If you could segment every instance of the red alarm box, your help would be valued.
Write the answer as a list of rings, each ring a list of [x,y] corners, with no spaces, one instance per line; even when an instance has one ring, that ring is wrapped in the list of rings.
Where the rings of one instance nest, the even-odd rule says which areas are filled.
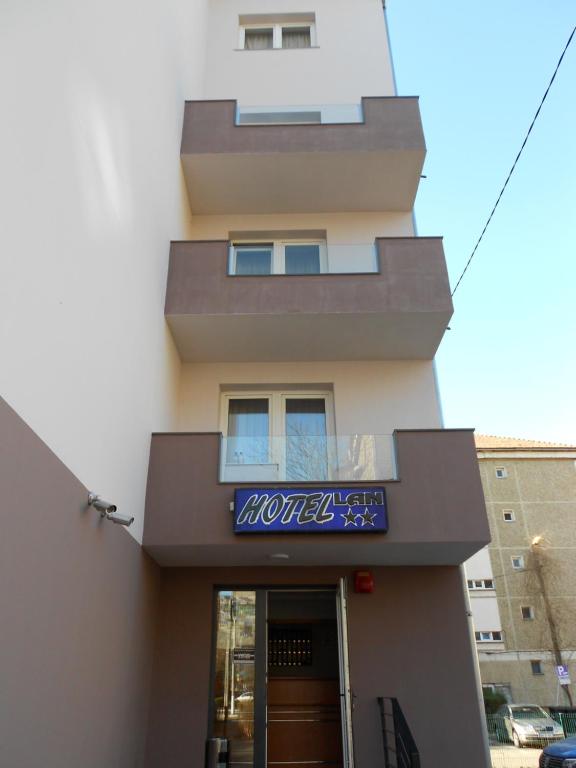
[[[372,571],[354,571],[354,589],[355,593],[372,593],[374,589],[374,580]]]

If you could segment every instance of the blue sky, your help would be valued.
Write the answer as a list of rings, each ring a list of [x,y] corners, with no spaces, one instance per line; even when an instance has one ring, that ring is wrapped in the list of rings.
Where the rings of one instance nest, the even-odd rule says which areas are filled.
[[[478,432],[576,443],[576,38],[567,53],[513,177],[470,268],[454,297],[455,312],[436,359],[446,427],[473,426]],[[576,0],[485,0],[481,3],[457,0],[434,3],[422,0],[388,0],[387,11],[399,95],[419,95],[428,152],[416,205],[417,227],[420,235],[443,235],[451,283],[455,286],[514,159],[576,20]]]

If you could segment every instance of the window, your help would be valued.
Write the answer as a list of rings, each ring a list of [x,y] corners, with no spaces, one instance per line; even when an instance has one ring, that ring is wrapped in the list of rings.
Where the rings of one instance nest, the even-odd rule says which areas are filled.
[[[285,20],[287,16],[279,15],[270,15],[265,17],[248,15],[240,16],[239,37],[238,47],[245,50],[304,49],[316,46],[315,22],[314,14],[291,14],[291,20]]]
[[[331,396],[329,392],[295,391],[241,392],[230,392],[223,395],[221,426],[226,441],[221,455],[224,463],[222,469],[222,479],[226,481],[272,481],[279,480],[294,482],[329,479],[331,474],[330,449],[329,436],[334,434]]]
[[[479,632],[475,632],[475,638],[477,642],[498,642],[502,641],[502,631],[481,631]]]
[[[531,660],[530,662],[531,666],[531,670],[533,675],[542,675],[544,674],[542,668],[541,661],[539,660]]]
[[[468,580],[467,582],[469,590],[490,590],[494,589],[494,583],[492,579],[483,579],[479,580]]]
[[[264,242],[248,242],[236,241],[231,244],[229,271],[231,275],[261,275],[282,274],[295,275],[318,274],[325,272],[327,265],[326,243],[322,240],[279,240]]]
[[[272,49],[273,47],[274,30],[271,28],[248,28],[244,29],[244,43],[243,47],[247,50],[259,50]]]
[[[496,477],[499,479],[503,479],[508,477],[508,475],[507,471],[505,467],[496,467],[495,470]]]
[[[506,522],[514,522],[515,520],[515,515],[513,510],[507,509],[502,511],[503,519]]]
[[[520,570],[524,569],[524,557],[522,556],[512,556],[511,558],[512,568],[515,570]]]
[[[521,615],[523,620],[530,620],[534,619],[534,611],[532,607],[530,606],[522,606],[521,609]]]

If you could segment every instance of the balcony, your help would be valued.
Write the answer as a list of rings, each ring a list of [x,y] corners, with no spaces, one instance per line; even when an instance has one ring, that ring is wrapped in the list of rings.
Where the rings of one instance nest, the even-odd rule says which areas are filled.
[[[229,246],[227,242],[178,242],[171,245],[165,314],[183,361],[223,362],[244,361],[430,359],[434,357],[453,310],[441,238],[381,238],[373,246],[328,246],[328,263],[339,269],[359,259],[359,248],[371,249],[374,272],[328,272],[304,275],[229,275]]]
[[[472,430],[467,430],[397,431],[394,436],[338,438],[333,446],[338,450],[338,473],[330,476],[325,459],[309,462],[304,452],[297,475],[283,474],[281,486],[337,488],[343,484],[381,486],[387,491],[389,533],[353,536],[340,533],[312,534],[234,535],[231,506],[235,489],[247,483],[262,488],[279,488],[275,476],[266,476],[263,461],[257,474],[227,474],[228,483],[219,481],[219,473],[228,463],[242,473],[242,461],[229,462],[230,448],[218,434],[155,434],[152,438],[147,490],[143,545],[156,561],[164,566],[213,565],[260,565],[268,563],[270,554],[279,551],[290,556],[287,564],[410,565],[459,565],[490,540]]]
[[[345,105],[340,108],[300,108],[296,112],[278,106],[274,114],[253,108],[238,111],[236,101],[186,101],[181,150],[182,163],[192,212],[198,214],[323,212],[338,211],[410,211],[413,207],[425,156],[425,145],[417,97],[383,97],[362,99],[360,120],[356,115],[355,105]],[[340,115],[343,122],[333,123],[334,115]],[[306,109],[314,118],[306,121]]]

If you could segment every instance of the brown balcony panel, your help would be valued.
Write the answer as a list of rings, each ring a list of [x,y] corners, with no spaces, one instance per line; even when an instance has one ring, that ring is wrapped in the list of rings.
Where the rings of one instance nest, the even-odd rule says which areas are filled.
[[[365,484],[385,486],[388,503],[389,529],[387,534],[352,535],[340,534],[287,534],[234,536],[230,505],[234,497],[234,485],[218,483],[220,436],[216,434],[155,434],[152,438],[147,490],[143,545],[156,561],[165,566],[265,565],[273,552],[289,554],[288,565],[459,565],[490,540],[472,430],[432,430],[427,431],[400,431],[396,433],[399,481]],[[323,482],[315,485],[323,487],[340,485]],[[274,487],[269,484],[253,484],[259,487]]]
[[[183,361],[232,361],[432,359],[437,349],[452,313],[452,303],[441,238],[384,238],[376,241],[380,272],[342,274],[242,276],[228,275],[228,244],[224,242],[177,242],[171,246],[165,313]]]
[[[186,101],[181,154],[191,208],[196,213],[242,213],[360,211],[410,211],[413,207],[425,156],[425,145],[417,97],[362,98],[364,123],[298,125],[290,124],[235,125],[236,101]]]

